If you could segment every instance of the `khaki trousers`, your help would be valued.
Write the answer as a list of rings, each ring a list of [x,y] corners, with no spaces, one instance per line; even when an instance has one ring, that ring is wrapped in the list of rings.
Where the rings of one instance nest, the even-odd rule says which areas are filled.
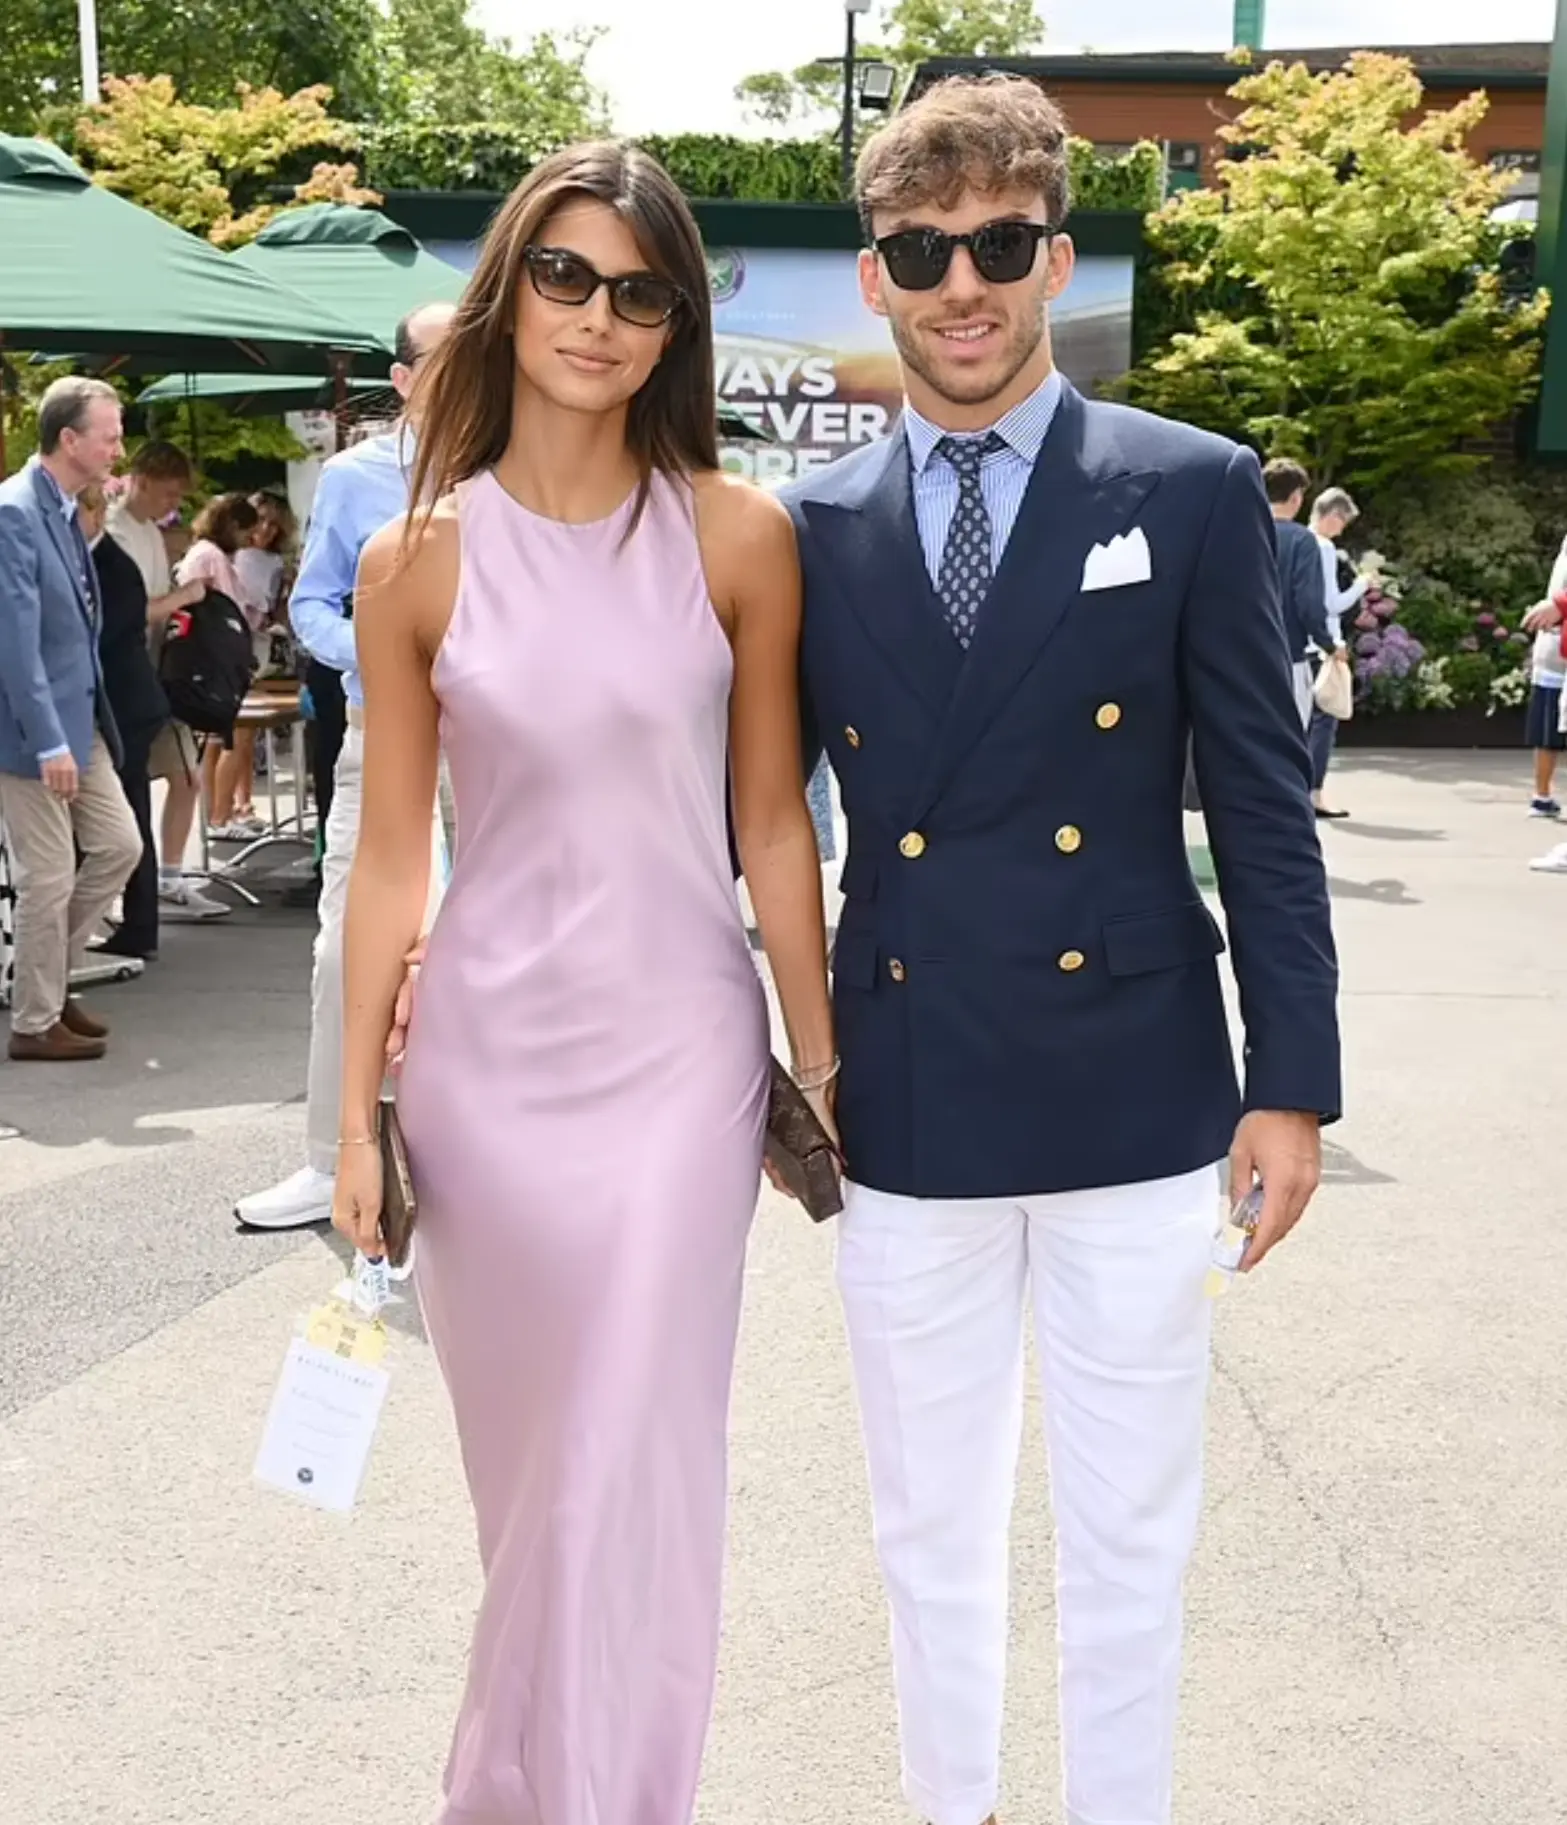
[[[58,1022],[68,996],[69,972],[141,858],[143,841],[103,738],[95,734],[89,763],[82,773],[78,797],[68,804],[40,781],[0,772],[0,820],[5,824],[16,886],[12,1027],[20,1035],[44,1035]]]

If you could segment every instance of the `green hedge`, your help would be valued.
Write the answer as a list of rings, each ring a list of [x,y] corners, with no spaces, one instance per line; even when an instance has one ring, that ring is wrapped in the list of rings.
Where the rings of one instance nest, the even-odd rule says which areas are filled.
[[[835,202],[840,200],[840,152],[834,139],[747,139],[731,136],[690,134],[642,137],[639,142],[664,163],[686,194],[697,199],[760,202]],[[366,182],[380,190],[510,190],[552,146],[523,129],[505,125],[474,124],[455,127],[363,128],[363,163]],[[1149,211],[1160,206],[1163,174],[1160,148],[1147,143],[1120,160],[1100,156],[1087,141],[1074,140],[1071,149],[1075,206],[1082,211]]]

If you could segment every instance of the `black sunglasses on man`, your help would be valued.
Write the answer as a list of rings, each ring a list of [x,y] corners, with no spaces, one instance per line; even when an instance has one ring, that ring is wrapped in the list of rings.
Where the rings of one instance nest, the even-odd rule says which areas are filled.
[[[880,237],[874,243],[894,284],[904,291],[934,290],[946,278],[956,248],[966,247],[980,276],[990,283],[1018,283],[1033,270],[1039,244],[1060,232],[1054,226],[1029,220],[1006,219],[990,222],[966,234],[952,234],[933,228],[915,227]]]

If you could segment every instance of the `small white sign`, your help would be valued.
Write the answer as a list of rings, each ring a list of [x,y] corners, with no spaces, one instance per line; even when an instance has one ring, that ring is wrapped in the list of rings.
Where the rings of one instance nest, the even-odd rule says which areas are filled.
[[[388,1385],[387,1370],[354,1362],[297,1337],[291,1344],[273,1401],[253,1472],[257,1480],[325,1509],[344,1514],[352,1510],[365,1470]]]

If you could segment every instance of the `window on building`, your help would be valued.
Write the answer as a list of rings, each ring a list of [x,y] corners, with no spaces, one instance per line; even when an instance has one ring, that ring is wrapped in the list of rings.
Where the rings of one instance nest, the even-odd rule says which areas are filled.
[[[1489,163],[1493,170],[1514,173],[1515,181],[1507,200],[1537,199],[1540,193],[1541,155],[1538,150],[1501,150],[1491,154]]]
[[[1171,191],[1195,189],[1201,187],[1203,148],[1198,142],[1165,142],[1166,190]]]

